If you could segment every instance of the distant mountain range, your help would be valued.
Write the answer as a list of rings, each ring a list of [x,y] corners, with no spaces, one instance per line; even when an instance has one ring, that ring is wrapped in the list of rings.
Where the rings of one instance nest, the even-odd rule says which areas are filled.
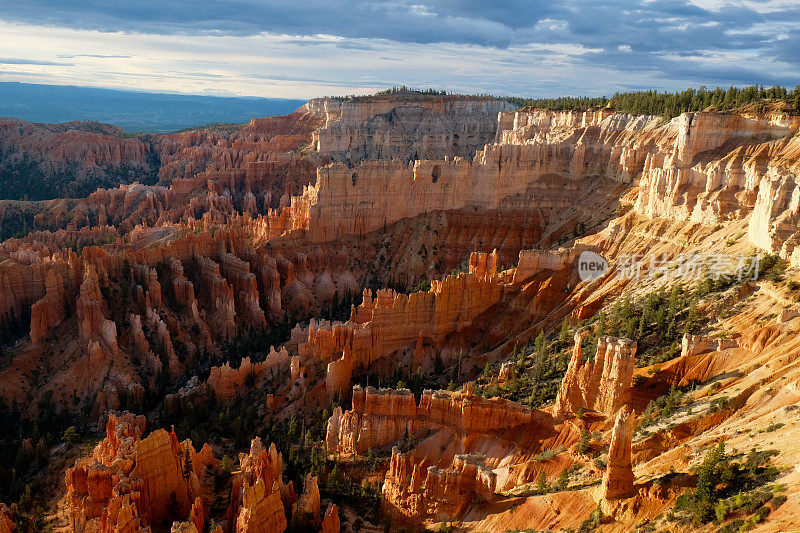
[[[248,122],[255,117],[287,114],[304,104],[305,100],[245,97],[225,97],[152,93],[71,86],[42,85],[13,82],[0,82],[0,117],[11,117],[33,122],[56,123],[72,121],[95,121],[117,125],[129,132],[164,133],[210,123]]]

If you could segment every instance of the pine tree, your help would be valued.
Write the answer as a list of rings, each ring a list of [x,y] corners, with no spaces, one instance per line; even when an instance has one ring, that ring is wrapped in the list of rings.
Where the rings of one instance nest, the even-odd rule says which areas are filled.
[[[568,484],[568,475],[569,475],[568,471],[565,467],[561,472],[557,480],[556,485],[558,489],[563,491],[567,488]]]
[[[562,348],[568,347],[569,343],[569,338],[570,326],[568,318],[565,318],[562,325],[559,335],[559,341]]]
[[[549,486],[548,486],[546,474],[544,470],[542,470],[537,478],[536,483],[536,491],[541,494],[546,494],[549,490]]]
[[[716,490],[716,486],[718,482],[717,470],[720,463],[724,462],[726,458],[724,441],[720,441],[720,443],[709,451],[698,470],[698,476],[696,490],[694,496],[695,503],[693,515],[696,523],[704,523],[709,521],[713,512],[713,502],[715,498]]]
[[[338,490],[341,480],[341,476],[338,465],[337,463],[333,468],[331,472],[328,477],[327,484],[329,488],[335,491]]]
[[[184,478],[188,481],[193,471],[193,467],[191,459],[190,451],[190,447],[188,443],[186,443],[184,451],[183,464],[183,474]]]

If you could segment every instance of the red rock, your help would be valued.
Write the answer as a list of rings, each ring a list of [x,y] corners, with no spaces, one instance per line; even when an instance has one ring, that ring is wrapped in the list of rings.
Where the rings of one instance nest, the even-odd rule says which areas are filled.
[[[415,462],[411,453],[404,454],[394,447],[382,491],[385,498],[397,511],[411,518],[451,519],[458,516],[478,498],[488,502],[494,499],[496,484],[496,474],[484,464],[484,457],[476,454],[466,454],[456,455],[448,468],[425,467],[425,461]]]
[[[340,533],[340,520],[338,510],[338,506],[332,503],[328,508],[326,512],[320,529],[320,533]]]
[[[634,418],[632,412],[628,410],[623,410],[617,415],[613,429],[609,452],[608,464],[603,476],[602,491],[603,500],[613,500],[633,495],[634,489],[634,477],[631,460],[631,442],[633,431],[633,422]]]
[[[263,377],[266,371],[289,362],[288,352],[283,348],[276,352],[272,347],[264,362],[252,364],[249,357],[243,358],[238,368],[233,370],[228,363],[220,367],[212,367],[207,383],[210,388],[214,390],[217,398],[224,400],[234,397],[245,385],[247,378],[251,375],[258,381]]]
[[[292,516],[294,521],[301,523],[312,529],[318,528],[321,523],[320,506],[321,506],[319,489],[316,476],[312,477],[309,473],[304,481],[303,492],[292,508]]]
[[[195,454],[189,442],[179,443],[174,433],[158,430],[142,440],[145,423],[144,418],[126,414],[109,416],[106,438],[95,448],[93,456],[78,460],[73,468],[66,470],[66,482],[73,529],[77,531],[104,529],[124,531],[139,531],[152,524],[190,516],[194,522],[202,517],[202,503],[198,503],[201,487],[196,471],[188,471],[184,462],[187,446],[191,457],[203,459],[200,454]],[[195,459],[192,466],[199,471],[206,468],[202,461]],[[180,516],[171,516],[175,507]]]
[[[586,336],[586,332],[580,332],[575,335],[575,342],[571,359],[557,396],[554,412],[557,416],[576,412],[580,409],[589,409],[613,415],[619,410],[627,399],[631,385],[635,363],[634,359],[637,345],[635,341],[628,339],[605,337],[599,339],[594,361],[582,361],[581,345],[582,339]]]
[[[204,523],[205,523],[203,502],[201,498],[197,497],[194,502],[191,509],[190,517],[190,521],[198,532],[204,531]]]
[[[54,271],[48,270],[46,280],[46,296],[31,306],[31,326],[30,330],[31,340],[34,344],[38,344],[43,338],[50,335],[54,327],[58,325],[64,318],[65,296],[65,292],[63,278]]]
[[[238,475],[234,478],[230,505],[227,512],[228,521],[235,533],[252,532],[281,532],[286,529],[287,523],[282,495],[285,489],[282,479],[282,458],[272,443],[268,452],[263,447],[259,438],[252,440],[250,454],[240,454],[240,470]]]
[[[220,270],[233,287],[237,311],[246,320],[249,325],[259,328],[267,327],[264,312],[259,305],[259,295],[255,275],[250,272],[250,264],[229,253],[222,253],[220,257]]]
[[[77,300],[77,315],[80,333],[84,339],[91,341],[98,341],[103,351],[110,354],[116,354],[118,349],[116,324],[112,321],[104,318],[103,311],[104,300],[101,293],[96,270],[93,265],[87,265],[84,274],[84,280],[80,288],[80,295]]]
[[[204,290],[209,300],[211,313],[209,321],[222,335],[222,340],[229,340],[233,338],[236,332],[236,325],[234,319],[236,314],[232,288],[225,278],[221,275],[219,265],[212,260],[202,256],[197,258],[197,261]]]
[[[329,394],[344,392],[349,384],[353,368],[360,366],[369,367],[377,361],[405,348],[418,345],[421,335],[433,343],[441,342],[446,336],[468,326],[472,320],[499,300],[501,292],[495,271],[496,258],[493,253],[490,260],[483,254],[473,254],[470,263],[470,272],[432,281],[430,290],[407,295],[388,290],[379,290],[374,297],[370,291],[365,291],[362,303],[354,311],[350,321],[344,325],[312,322],[309,327],[308,340],[297,347],[301,356],[328,361],[327,387]],[[431,367],[433,361],[425,361],[426,366]]]
[[[529,424],[532,420],[532,410],[503,399],[489,399],[446,391],[424,391],[418,406],[409,390],[377,389],[369,387],[365,390],[356,385],[353,389],[352,411],[343,412],[338,407],[328,421],[326,433],[327,452],[345,455],[365,452],[373,447],[379,448],[402,438],[406,432],[415,433],[424,429],[433,429],[445,426],[454,427],[463,432],[484,432]]]
[[[14,533],[16,530],[16,526],[13,521],[13,513],[11,509],[4,504],[0,504],[0,533]],[[336,517],[337,525],[337,529],[328,531],[338,531],[338,513]]]

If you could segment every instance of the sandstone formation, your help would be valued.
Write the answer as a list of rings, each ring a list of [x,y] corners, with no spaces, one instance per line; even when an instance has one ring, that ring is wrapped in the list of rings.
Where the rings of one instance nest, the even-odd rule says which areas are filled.
[[[0,533],[13,533],[16,531],[16,527],[13,521],[13,513],[11,509],[7,506],[3,504],[0,504]],[[338,519],[338,513],[337,515],[337,521]]]
[[[374,368],[405,351],[408,355],[399,361],[425,371],[432,370],[432,350],[425,348],[440,346],[451,336],[469,329],[474,320],[499,302],[505,290],[515,291],[536,275],[551,269],[562,274],[564,284],[569,279],[576,250],[563,253],[548,253],[544,252],[520,253],[518,267],[508,273],[498,274],[496,251],[490,254],[474,253],[470,255],[468,272],[432,281],[430,290],[403,295],[391,290],[380,290],[373,296],[371,291],[364,291],[362,303],[352,311],[350,321],[343,324],[319,323],[312,321],[307,334],[307,340],[298,340],[298,351],[301,357],[318,359],[327,362],[326,384],[329,395],[348,391],[352,375],[366,368]],[[544,312],[553,300],[548,300],[550,290],[555,290],[555,283],[548,288],[541,287],[534,297],[540,300],[530,307],[533,314]]]
[[[581,345],[586,332],[580,332],[575,335],[575,342],[571,359],[556,400],[554,412],[557,416],[576,412],[581,409],[588,409],[614,415],[625,403],[632,381],[637,343],[629,339],[608,337],[599,338],[594,360],[583,361]]]
[[[31,327],[30,332],[31,340],[34,344],[38,344],[42,339],[50,335],[54,327],[58,325],[64,318],[65,299],[65,295],[63,278],[58,274],[52,270],[47,272],[45,284],[46,284],[46,292],[45,297],[35,303],[31,307]]]
[[[111,530],[140,531],[154,524],[190,517],[195,525],[201,520],[203,502],[199,499],[205,468],[204,458],[208,456],[208,452],[196,453],[189,442],[179,443],[174,433],[158,430],[144,439],[145,419],[127,414],[118,416],[111,414],[106,429],[106,437],[95,449],[92,457],[78,460],[73,468],[67,470],[66,479],[73,531],[104,531]],[[185,457],[191,458],[188,465]]]
[[[37,124],[4,117],[0,122],[0,172],[9,177],[0,195],[0,199],[17,199],[23,195],[11,196],[12,191],[35,191],[30,198],[39,199],[81,196],[90,193],[100,184],[114,179],[122,181],[130,180],[132,176],[142,179],[150,177],[155,171],[148,160],[149,148],[147,144],[138,139],[122,137],[123,130],[114,126],[96,123],[71,122],[51,125]],[[36,170],[29,176],[26,172],[26,163]],[[34,183],[34,174],[38,179]]]
[[[509,401],[497,398],[489,400],[466,393],[452,393],[448,391],[424,391],[418,406],[409,390],[362,388],[356,385],[353,389],[353,410],[343,412],[339,406],[328,421],[326,441],[328,452],[346,455],[365,452],[374,447],[379,449],[400,439],[408,432],[413,434],[423,430],[449,427],[463,433],[482,432],[511,428],[531,423],[533,415],[531,410]]]
[[[322,518],[320,514],[320,495],[316,476],[311,476],[310,474],[306,476],[303,486],[303,491],[298,500],[292,507],[292,514],[293,518],[297,523],[301,523],[312,529],[318,528],[321,524]]]
[[[249,454],[240,454],[240,472],[234,480],[231,495],[231,503],[227,512],[228,522],[232,531],[237,533],[248,532],[265,532],[272,531],[281,532],[286,529],[287,523],[284,507],[284,498],[289,496],[289,490],[283,483],[282,476],[283,466],[282,457],[276,450],[273,443],[268,450],[264,449],[259,438],[252,440]]]
[[[469,273],[446,277],[443,281],[434,281],[429,291],[402,295],[390,290],[379,290],[374,298],[371,291],[365,291],[361,305],[353,311],[350,322],[342,325],[311,325],[306,342],[299,345],[300,357],[313,357],[326,361],[341,353],[340,358],[329,363],[327,383],[329,394],[340,392],[348,387],[353,371],[359,367],[368,368],[376,361],[406,347],[415,345],[420,337],[427,339],[429,343],[440,343],[446,336],[468,326],[473,318],[487,309],[499,299],[500,287],[495,278],[496,271],[475,269],[471,260]],[[415,360],[414,365],[420,366],[424,361]]]
[[[391,159],[409,160],[416,159],[441,159],[446,156],[472,157],[476,150],[494,139],[498,112],[514,109],[515,105],[490,98],[454,96],[444,97],[413,97],[413,101],[404,101],[402,95],[395,94],[387,97],[376,96],[361,98],[353,102],[324,99],[313,99],[308,104],[309,108],[316,109],[325,116],[325,124],[312,134],[315,150],[336,160]]]
[[[92,343],[101,342],[100,347],[104,352],[112,354],[116,353],[118,348],[116,323],[105,318],[103,312],[104,299],[101,293],[97,273],[95,267],[91,265],[86,268],[84,276],[76,306],[76,312],[81,335],[84,339],[89,341],[90,353],[92,352]]]
[[[631,442],[633,431],[633,415],[631,411],[621,410],[617,416],[613,428],[609,452],[608,465],[603,476],[602,489],[602,499],[607,500],[614,500],[632,495],[634,486],[634,476],[631,464]]]
[[[338,508],[334,503],[328,507],[326,512],[320,529],[320,533],[338,533],[340,530],[340,521]]]
[[[731,339],[711,339],[698,335],[685,334],[682,339],[681,352],[681,357],[695,355],[711,351],[720,351],[738,347],[738,341]]]
[[[411,518],[447,519],[458,516],[478,498],[484,501],[491,501],[495,496],[496,481],[497,475],[484,464],[485,458],[477,454],[461,454],[454,457],[452,465],[446,468],[431,466],[423,470],[424,461],[416,465],[411,454],[404,454],[395,446],[392,450],[391,460],[382,491],[386,501],[402,514]]]
[[[260,432],[266,420],[308,421],[332,403],[352,401],[352,409],[335,408],[326,428],[328,460],[349,460],[377,449],[392,456],[364,478],[381,483],[384,506],[405,525],[423,527],[455,520],[461,530],[576,529],[589,517],[598,494],[617,531],[667,514],[688,476],[673,476],[633,489],[632,459],[646,476],[662,476],[672,465],[694,465],[711,429],[743,450],[750,446],[747,429],[770,431],[782,468],[800,461],[791,444],[792,406],[799,402],[793,285],[761,280],[723,296],[704,336],[684,336],[681,357],[643,371],[644,385],[632,391],[636,342],[601,337],[594,358],[584,362],[579,334],[554,405],[532,410],[509,401],[476,397],[470,384],[464,392],[424,391],[418,402],[410,391],[351,387],[352,382],[394,382],[409,374],[461,386],[539,335],[587,319],[627,289],[637,297],[652,284],[630,284],[614,275],[623,257],[637,254],[748,253],[750,244],[798,264],[798,117],[781,112],[687,113],[671,120],[613,112],[522,110],[488,97],[396,96],[313,100],[289,116],[254,120],[245,126],[124,140],[109,126],[5,124],[0,154],[16,165],[26,153],[41,152],[33,164],[53,175],[66,169],[69,191],[99,181],[113,184],[81,198],[40,202],[0,202],[0,227],[21,213],[36,231],[0,242],[0,396],[32,419],[44,404],[95,420],[129,402],[170,418],[195,409],[227,409],[251,391]],[[92,457],[79,460],[66,476],[71,527],[78,531],[201,530],[220,517],[211,447],[199,451],[162,428],[145,437],[144,418],[113,414]],[[324,514],[316,477],[306,477],[300,497],[283,478],[282,456],[256,438],[234,472],[226,523],[230,531],[339,530],[341,509],[331,505]],[[634,414],[666,387],[697,383],[677,421],[657,425],[630,449]],[[609,460],[600,489],[581,488],[598,480],[598,467],[575,449],[582,434],[592,435],[592,450],[610,437]],[[579,278],[574,259],[588,249],[608,259],[610,274],[589,282]],[[517,394],[514,367],[507,363],[491,374],[502,395]],[[785,507],[771,510],[767,528],[786,529],[795,517],[793,491]],[[534,491],[536,479],[555,480],[566,470],[570,490]],[[711,385],[720,382],[729,401],[722,409]],[[23,456],[39,448],[30,440],[20,448]],[[550,395],[550,380],[530,392]],[[364,462],[355,461],[352,473],[359,482]],[[11,514],[0,508],[0,532]],[[155,412],[147,405],[153,393],[160,404]],[[228,436],[213,444],[230,449]]]

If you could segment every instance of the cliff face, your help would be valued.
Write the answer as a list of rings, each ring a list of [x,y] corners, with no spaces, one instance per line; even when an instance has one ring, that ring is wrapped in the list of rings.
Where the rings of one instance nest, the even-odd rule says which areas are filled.
[[[393,446],[381,493],[391,514],[418,521],[458,520],[483,505],[490,506],[503,498],[501,494],[537,479],[541,473],[553,478],[577,459],[566,453],[554,459],[539,459],[541,451],[573,445],[580,438],[580,429],[572,424],[563,423],[546,412],[527,408],[506,400],[481,398],[472,394],[472,384],[468,384],[464,392],[424,391],[417,405],[410,391],[353,387],[353,410],[336,409],[327,424],[326,450],[342,459]],[[402,452],[396,444],[401,444],[407,448]]]
[[[157,171],[151,160],[151,150],[148,144],[139,139],[123,138],[121,129],[109,125],[77,122],[52,125],[31,123],[15,119],[2,118],[0,124],[0,199],[21,199],[25,196],[35,200],[63,197],[80,197],[88,194],[99,186],[118,183],[128,183],[137,179],[144,182],[153,182]]]
[[[771,253],[780,253],[789,260],[792,256],[798,221],[792,199],[796,185],[793,178],[797,170],[800,142],[795,134],[800,126],[800,117],[777,115],[764,116],[724,115],[705,113],[686,113],[663,127],[666,135],[649,155],[641,173],[639,193],[635,205],[636,211],[650,217],[666,217],[676,220],[686,220],[712,225],[725,220],[748,220],[748,238],[751,243]]]
[[[362,303],[352,310],[350,320],[343,324],[313,322],[298,340],[298,353],[303,358],[327,363],[326,384],[329,395],[349,391],[351,378],[369,369],[373,372],[388,373],[401,364],[430,373],[433,369],[434,353],[438,349],[441,356],[449,360],[456,351],[468,350],[467,341],[474,335],[480,335],[473,327],[473,322],[494,307],[516,296],[532,299],[524,312],[534,316],[545,316],[555,303],[552,293],[564,289],[572,278],[576,250],[554,253],[530,251],[520,253],[518,267],[498,274],[496,251],[490,254],[474,253],[470,256],[468,273],[447,276],[442,280],[432,280],[430,289],[405,295],[391,290],[379,290],[374,297],[371,291],[364,291]],[[545,283],[530,282],[537,277],[547,276]]]
[[[452,465],[442,468],[431,466],[424,470],[422,463],[414,463],[412,455],[401,453],[397,446],[393,447],[389,466],[382,489],[383,495],[390,506],[409,518],[439,520],[459,516],[478,499],[490,502],[495,496],[497,475],[484,464],[485,458],[478,454],[461,454],[454,457]]]
[[[30,334],[32,343],[37,344],[51,333],[54,327],[58,325],[64,318],[65,297],[64,284],[63,278],[54,271],[48,271],[45,279],[46,292],[45,297],[35,303],[31,307],[31,332]]]
[[[368,368],[396,351],[415,345],[423,338],[427,344],[440,344],[447,336],[469,326],[472,320],[498,301],[501,290],[496,278],[494,259],[490,268],[471,264],[469,273],[450,276],[441,281],[434,280],[430,290],[406,295],[389,290],[379,290],[374,298],[370,291],[365,291],[361,305],[352,312],[350,322],[343,324],[312,324],[309,329],[307,341],[299,345],[299,355],[329,362],[327,388],[331,394],[344,390],[349,384],[352,373],[358,368]],[[415,367],[424,364],[427,369],[432,363],[428,358],[423,359],[423,351],[417,351],[414,356]]]
[[[442,159],[446,156],[457,156],[471,159],[476,151],[494,138],[497,127],[497,116],[499,112],[515,109],[513,104],[489,98],[453,96],[449,97],[425,97],[404,101],[401,95],[383,97],[366,97],[352,102],[327,99],[316,99],[309,102],[309,108],[321,110],[325,116],[325,124],[313,133],[314,148],[320,153],[339,161],[386,160]]]
[[[341,459],[395,445],[381,489],[388,511],[414,523],[461,519],[463,529],[577,528],[597,503],[624,500],[633,492],[631,436],[635,416],[623,408],[640,406],[650,389],[631,392],[636,344],[626,339],[602,338],[593,361],[583,361],[578,337],[554,407],[534,409],[465,392],[425,391],[417,402],[411,392],[350,387],[355,378],[385,379],[397,372],[434,372],[438,355],[446,367],[468,362],[454,374],[457,386],[567,318],[575,324],[618,296],[625,283],[611,276],[587,283],[579,280],[574,261],[584,249],[601,253],[612,263],[623,254],[726,251],[726,238],[749,227],[749,242],[792,259],[797,228],[797,117],[693,113],[668,121],[611,112],[515,112],[489,99],[387,99],[350,102],[315,100],[288,117],[259,118],[237,132],[200,131],[151,138],[147,149],[158,152],[160,184],[118,185],[76,200],[43,202],[34,223],[42,230],[0,243],[0,329],[3,346],[0,393],[34,417],[41,399],[97,417],[127,401],[138,402],[164,387],[164,415],[196,408],[224,409],[253,391],[259,419],[306,419],[352,391],[352,410],[335,409],[326,427],[327,451]],[[702,449],[707,444],[700,428],[728,420],[718,434],[747,445],[736,426],[784,419],[784,407],[798,403],[792,293],[778,284],[762,283],[741,321],[718,314],[718,320],[737,335],[686,336],[682,356],[645,375],[657,387],[718,378],[741,414],[730,409],[653,432],[634,446],[637,468],[658,475],[695,459],[683,443]],[[216,506],[207,501],[213,491],[195,465],[214,463],[209,447],[199,452],[162,429],[145,436],[141,419],[117,416],[92,458],[80,460],[68,475],[70,510],[75,530],[166,529],[174,518],[176,531],[202,530]],[[322,511],[318,480],[307,476],[300,498],[283,478],[281,455],[254,440],[234,476],[226,524],[235,531],[284,530],[292,523],[332,532],[351,516],[350,509]],[[644,483],[620,520],[619,529],[666,511],[678,489]],[[602,476],[576,445],[584,431],[611,445],[601,490],[579,489]],[[108,138],[75,152],[98,167],[117,164],[105,151]],[[551,484],[566,469],[570,491],[531,494],[541,476]],[[516,363],[503,366],[498,388],[515,383]],[[716,224],[731,226],[721,245],[708,237]],[[590,233],[571,249],[554,249],[582,232]],[[194,465],[197,484],[183,464],[187,451]],[[696,399],[698,418],[713,400]],[[787,436],[787,465],[798,462]],[[430,290],[408,290],[429,278]],[[286,339],[290,340],[268,349],[267,340]],[[0,526],[10,515],[0,506]],[[345,305],[361,293],[359,305]]]
[[[208,444],[196,453],[190,441],[179,442],[174,434],[159,428],[144,439],[145,418],[127,413],[118,415],[111,413],[106,428],[106,438],[97,445],[92,456],[76,461],[75,466],[67,470],[66,479],[72,531],[81,532],[125,531],[135,533],[172,526],[173,531],[203,531],[209,507],[216,502],[215,473],[218,463]],[[322,518],[316,478],[307,478],[299,502],[291,486],[283,484],[283,459],[272,444],[267,451],[257,437],[252,441],[249,453],[241,453],[240,466],[232,481],[230,504],[227,513],[229,530],[234,532],[267,531],[281,532],[286,530],[288,523],[285,509],[292,509],[297,522],[310,515],[310,526],[331,533],[339,532],[338,510],[334,505]]]

